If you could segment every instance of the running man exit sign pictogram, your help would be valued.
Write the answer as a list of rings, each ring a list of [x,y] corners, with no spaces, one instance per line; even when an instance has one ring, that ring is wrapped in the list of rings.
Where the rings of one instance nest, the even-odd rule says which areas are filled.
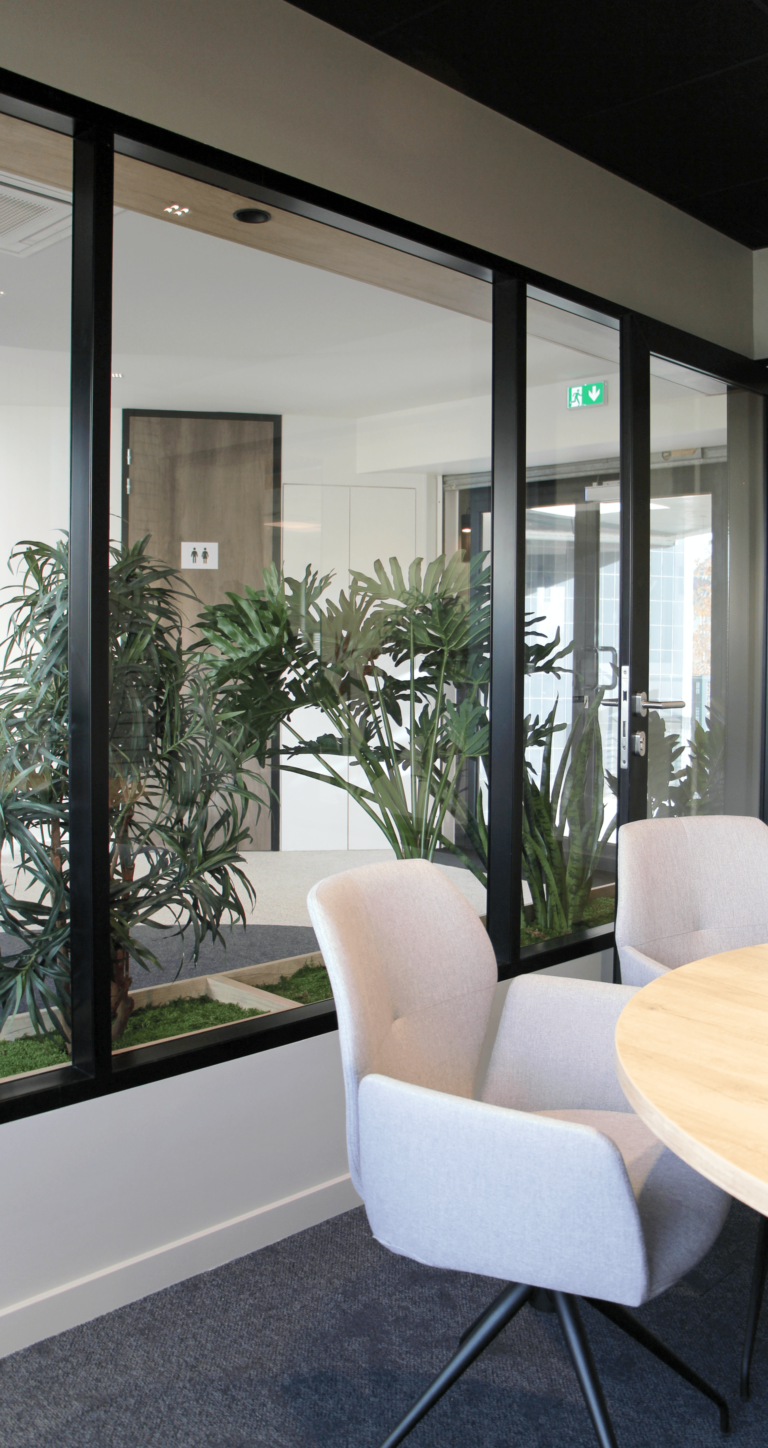
[[[597,382],[572,385],[568,386],[568,408],[574,408],[601,405],[607,402],[607,384],[602,381]]]

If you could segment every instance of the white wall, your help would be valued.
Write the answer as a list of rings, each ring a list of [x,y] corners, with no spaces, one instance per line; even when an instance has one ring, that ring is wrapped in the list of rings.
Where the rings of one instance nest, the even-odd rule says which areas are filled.
[[[9,608],[7,601],[17,593],[20,581],[18,560],[12,573],[7,565],[11,553],[22,540],[37,540],[49,543],[59,542],[69,526],[69,410],[67,406],[0,405],[0,582],[0,639],[5,638]]]
[[[69,410],[67,406],[16,406],[0,405],[0,495],[2,502],[0,513],[0,586],[6,582],[5,565],[12,548],[22,539],[33,538],[51,542],[57,541],[69,525]]]
[[[363,473],[386,469],[422,469],[434,473],[484,471],[491,466],[491,398],[489,394],[360,418],[357,423],[357,469]]]
[[[8,68],[465,240],[748,354],[752,346],[752,261],[750,251],[644,191],[280,0],[186,0],[184,6],[134,0],[4,0],[1,62]]]
[[[349,1179],[344,1131],[344,1096],[337,1034],[331,1034],[6,1125],[1,1128],[0,1215],[7,1244],[0,1281],[0,1356],[203,1270],[207,1270],[358,1204]]]

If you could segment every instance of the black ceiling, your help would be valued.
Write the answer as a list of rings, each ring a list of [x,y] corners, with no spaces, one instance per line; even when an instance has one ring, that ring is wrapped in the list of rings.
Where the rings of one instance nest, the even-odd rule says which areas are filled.
[[[498,0],[291,0],[299,7],[656,194],[751,248],[768,246],[768,0]]]

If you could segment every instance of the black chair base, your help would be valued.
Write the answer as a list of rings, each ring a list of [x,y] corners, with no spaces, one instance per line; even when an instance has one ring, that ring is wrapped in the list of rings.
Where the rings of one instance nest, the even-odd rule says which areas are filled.
[[[623,1306],[588,1297],[589,1304],[639,1343],[715,1404],[719,1408],[721,1432],[726,1433],[730,1431],[729,1407],[726,1399],[671,1349],[642,1324]]]
[[[740,1377],[740,1395],[743,1400],[748,1400],[750,1396],[750,1375],[758,1325],[768,1269],[768,1219],[761,1215],[758,1232],[758,1239],[755,1256]]]
[[[528,1301],[539,1311],[555,1311],[601,1448],[618,1448],[597,1372],[579,1310],[577,1298],[571,1294],[544,1290],[521,1284],[509,1284],[462,1336],[457,1352],[383,1443],[381,1448],[396,1448]],[[729,1412],[727,1400],[621,1306],[589,1298],[590,1304],[645,1347],[719,1407],[721,1431],[729,1432]],[[766,1231],[766,1249],[768,1257],[768,1235]]]

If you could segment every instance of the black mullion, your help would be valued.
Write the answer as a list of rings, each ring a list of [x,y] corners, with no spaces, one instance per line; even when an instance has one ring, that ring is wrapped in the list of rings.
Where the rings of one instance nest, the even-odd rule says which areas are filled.
[[[113,137],[108,131],[95,128],[76,134],[73,144],[73,242],[69,640],[70,740],[70,850],[73,1064],[98,1079],[110,1072],[110,963],[108,820],[108,781],[109,661],[108,628],[113,181]]]
[[[630,695],[649,690],[650,527],[650,354],[635,317],[629,314],[622,319],[620,345],[620,667],[629,667]],[[634,754],[630,748],[628,769],[619,768],[618,828],[632,820],[645,818],[647,813],[647,757]],[[627,719],[630,733],[646,732],[646,722],[631,713],[631,704]],[[618,952],[614,949],[614,981],[621,982]],[[625,713],[620,707],[619,729]]]
[[[762,719],[762,759],[760,793],[760,818],[768,824],[768,665],[766,661],[766,646],[768,642],[768,398],[764,398],[762,412],[762,435],[761,440],[762,454],[763,530],[763,562],[764,572],[763,591],[763,671],[762,692],[763,696]]]
[[[525,432],[526,382],[526,288],[523,279],[506,277],[494,281],[493,322],[493,410],[491,654],[489,789],[489,860],[487,909],[488,930],[496,953],[501,979],[510,976],[518,969],[520,950],[522,839],[522,773],[524,766],[524,660],[526,451]]]
[[[648,692],[649,681],[650,523],[650,353],[633,316],[622,320],[621,334],[620,553],[621,598],[620,605],[620,664],[630,668],[630,693]],[[631,820],[644,819],[647,813],[647,757],[634,754],[630,749],[628,770],[619,770],[619,826]],[[646,732],[647,721],[630,713],[630,730],[635,733]]]

